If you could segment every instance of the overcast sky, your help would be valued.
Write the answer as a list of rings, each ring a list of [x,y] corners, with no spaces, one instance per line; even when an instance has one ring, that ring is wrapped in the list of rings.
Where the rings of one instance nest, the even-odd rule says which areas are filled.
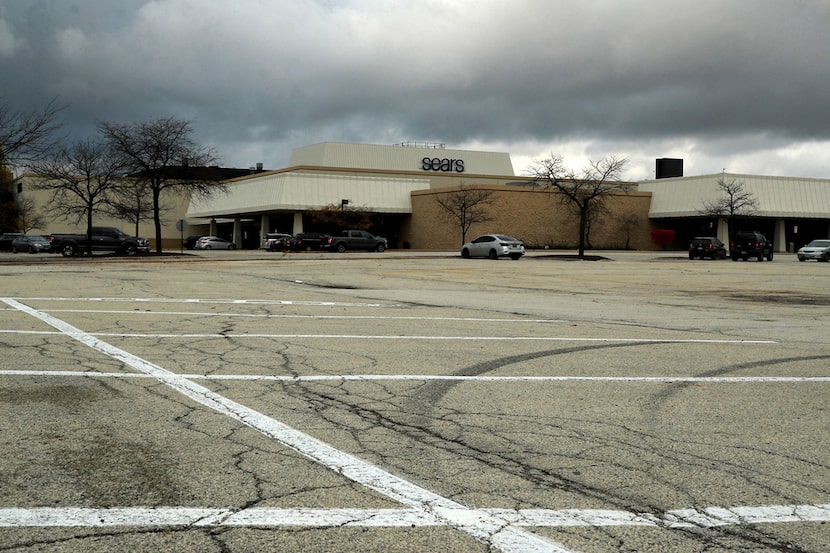
[[[230,0],[0,0],[0,103],[18,110],[35,109],[55,97],[68,108],[62,113],[67,134],[77,139],[94,134],[96,121],[127,123],[172,116],[192,121],[196,141],[216,149],[225,167],[249,167],[261,162],[270,169],[286,167],[292,148],[327,141],[391,144],[407,141],[442,142],[449,148],[510,152],[516,174],[526,174],[533,160],[559,153],[574,169],[612,154],[630,158],[627,180],[653,179],[656,157],[683,157],[686,175],[727,172],[830,178],[830,0]]]

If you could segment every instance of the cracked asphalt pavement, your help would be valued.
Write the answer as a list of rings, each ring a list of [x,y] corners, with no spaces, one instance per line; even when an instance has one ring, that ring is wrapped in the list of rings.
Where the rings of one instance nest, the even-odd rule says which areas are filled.
[[[185,256],[74,259],[0,254],[0,552],[196,551],[203,552],[447,552],[560,553],[655,552],[821,553],[830,550],[830,267],[778,254],[774,262],[690,261],[676,254],[608,252],[594,262],[550,254],[532,254],[519,261],[463,260],[455,254],[400,252],[380,254],[270,254],[234,251]]]

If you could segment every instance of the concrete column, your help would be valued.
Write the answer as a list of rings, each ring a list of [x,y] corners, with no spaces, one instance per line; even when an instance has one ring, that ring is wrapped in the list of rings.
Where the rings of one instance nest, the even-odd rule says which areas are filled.
[[[212,236],[216,236],[217,234],[217,224],[215,219],[211,219],[210,221],[209,230],[209,235]]]
[[[261,216],[260,229],[260,234],[259,239],[261,244],[266,234],[270,232],[269,225],[269,216],[266,214]]]
[[[778,219],[775,223],[774,237],[772,238],[773,242],[773,248],[775,252],[787,252],[786,229],[785,220]]]
[[[303,223],[302,212],[294,212],[294,218],[292,234],[296,234],[304,232]]]
[[[235,218],[233,225],[233,232],[232,241],[236,246],[237,248],[241,248],[242,244],[242,226],[240,218]]]
[[[727,250],[728,252],[731,246],[730,241],[728,230],[728,220],[724,218],[719,218],[717,224],[717,238],[726,245]]]

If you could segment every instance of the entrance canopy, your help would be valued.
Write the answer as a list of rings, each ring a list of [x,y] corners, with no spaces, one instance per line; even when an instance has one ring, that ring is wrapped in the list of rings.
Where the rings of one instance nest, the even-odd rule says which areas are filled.
[[[779,218],[811,218],[826,219],[830,217],[830,180],[818,179],[718,173],[710,175],[670,178],[642,182],[637,186],[640,191],[652,192],[652,200],[649,213],[649,218],[700,217],[706,203],[715,203],[725,195],[718,187],[718,181],[742,183],[744,192],[750,194],[757,202],[757,208],[753,214],[756,217]]]
[[[426,189],[430,187],[429,179],[339,175],[293,172],[271,172],[233,181],[226,182],[227,190],[205,198],[195,197],[191,199],[186,215],[187,219],[196,219],[240,216],[282,211],[300,211],[315,210],[334,205],[341,205],[342,200],[348,200],[349,207],[371,212],[408,214],[412,212],[410,195],[413,190]]]

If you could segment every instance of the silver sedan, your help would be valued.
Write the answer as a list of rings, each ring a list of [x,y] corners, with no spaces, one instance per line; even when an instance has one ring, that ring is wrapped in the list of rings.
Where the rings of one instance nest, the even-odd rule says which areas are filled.
[[[234,243],[218,237],[212,236],[203,236],[196,242],[195,249],[203,250],[220,249],[227,249],[232,250],[236,248]]]
[[[798,250],[797,255],[799,261],[805,261],[809,259],[814,259],[820,262],[826,262],[830,261],[830,239],[818,239],[813,241]]]
[[[525,254],[524,244],[519,240],[508,235],[500,234],[486,234],[478,237],[472,241],[467,243],[462,246],[461,255],[464,258],[477,257],[487,257],[491,259],[497,259],[500,257],[509,257],[514,260],[517,260]]]

